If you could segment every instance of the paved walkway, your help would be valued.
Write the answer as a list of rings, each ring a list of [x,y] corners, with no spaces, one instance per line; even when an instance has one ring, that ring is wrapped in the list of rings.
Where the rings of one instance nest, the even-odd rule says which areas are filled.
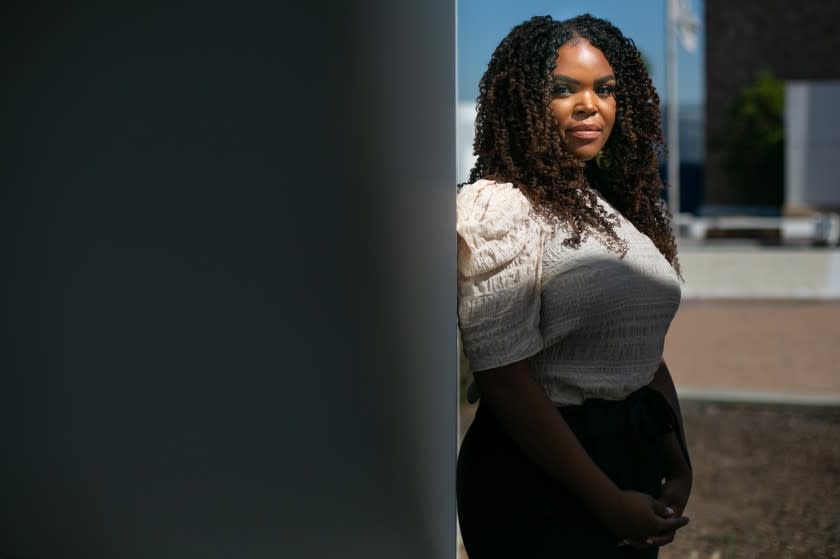
[[[840,301],[743,300],[735,301],[709,300],[684,300],[666,339],[665,356],[678,389],[685,391],[685,395],[721,392],[763,393],[830,397],[840,400]]]

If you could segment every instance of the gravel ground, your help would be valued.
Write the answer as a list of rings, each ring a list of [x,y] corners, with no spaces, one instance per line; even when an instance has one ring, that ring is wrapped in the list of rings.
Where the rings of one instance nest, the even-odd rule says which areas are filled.
[[[742,404],[721,404],[687,401],[682,404],[685,424],[695,471],[693,494],[685,513],[691,520],[672,545],[662,549],[661,559],[694,558],[744,559],[749,558],[840,558],[840,408]]]
[[[681,404],[695,471],[694,488],[686,513],[692,522],[680,532],[674,543],[662,549],[660,559],[667,559],[840,558],[840,407],[695,401],[684,399]],[[726,390],[743,390],[840,396],[840,302],[795,301],[684,301],[667,338],[665,356],[678,387]],[[475,408],[466,404],[462,409],[461,431],[466,430]]]

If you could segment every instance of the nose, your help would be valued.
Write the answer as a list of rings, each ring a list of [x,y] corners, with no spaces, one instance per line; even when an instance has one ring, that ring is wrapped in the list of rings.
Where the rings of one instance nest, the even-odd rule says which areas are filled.
[[[588,116],[594,114],[597,110],[593,93],[587,90],[585,90],[580,92],[575,108],[575,113],[578,114]]]

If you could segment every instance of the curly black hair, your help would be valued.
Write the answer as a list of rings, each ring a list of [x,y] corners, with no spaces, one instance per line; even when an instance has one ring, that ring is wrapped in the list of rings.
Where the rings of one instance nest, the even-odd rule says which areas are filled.
[[[658,96],[634,42],[608,21],[586,14],[559,22],[548,16],[536,16],[514,27],[497,47],[480,82],[475,131],[474,154],[478,157],[468,182],[483,178],[512,183],[528,197],[537,211],[567,223],[572,234],[564,242],[570,246],[578,246],[592,230],[603,233],[607,246],[623,255],[627,247],[613,230],[619,221],[596,203],[596,190],[638,229],[649,237],[674,268],[679,272],[675,241],[670,225],[670,215],[661,198],[664,186],[658,171],[664,147]],[[564,150],[561,141],[558,122],[550,110],[552,98],[552,73],[555,68],[558,49],[567,41],[583,38],[602,51],[616,77],[616,120],[609,138],[602,151],[601,166],[594,160],[583,162]]]

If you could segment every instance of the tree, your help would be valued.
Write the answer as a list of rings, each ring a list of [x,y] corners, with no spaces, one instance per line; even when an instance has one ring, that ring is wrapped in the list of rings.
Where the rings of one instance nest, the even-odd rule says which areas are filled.
[[[730,180],[732,188],[736,191],[740,202],[781,207],[784,201],[784,82],[765,70],[757,74],[753,82],[738,93],[728,110],[726,124],[716,142],[724,151],[724,171]]]

